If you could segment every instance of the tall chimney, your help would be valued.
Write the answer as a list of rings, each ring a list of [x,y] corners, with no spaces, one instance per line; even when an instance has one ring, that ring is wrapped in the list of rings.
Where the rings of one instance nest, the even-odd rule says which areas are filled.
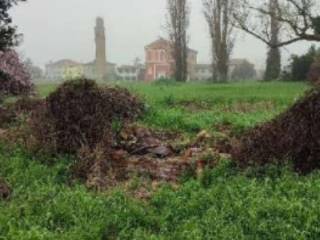
[[[95,34],[96,50],[96,71],[97,77],[101,80],[106,76],[107,72],[107,68],[106,51],[106,42],[105,31],[104,22],[103,18],[99,17],[96,20]]]

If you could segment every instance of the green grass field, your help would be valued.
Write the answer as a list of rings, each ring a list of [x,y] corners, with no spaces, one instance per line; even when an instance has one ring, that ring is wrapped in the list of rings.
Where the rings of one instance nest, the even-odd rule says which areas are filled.
[[[178,189],[165,184],[147,201],[138,200],[132,197],[121,187],[98,193],[88,190],[79,183],[70,183],[69,167],[71,159],[64,156],[55,159],[55,164],[49,166],[41,163],[49,156],[36,157],[18,148],[0,145],[0,175],[10,183],[14,191],[9,201],[0,201],[0,239],[34,240],[39,239],[129,239],[163,240],[228,239],[273,239],[320,239],[320,173],[316,172],[307,176],[297,176],[289,167],[285,168],[270,166],[260,169],[239,170],[229,161],[223,161],[215,170],[206,171],[200,179],[184,179]],[[155,85],[129,84],[128,88],[142,97],[148,105],[146,116],[140,120],[142,124],[156,128],[176,131],[187,134],[193,134],[203,129],[211,132],[217,131],[216,127],[221,124],[230,124],[239,135],[243,130],[274,117],[293,103],[309,87],[300,83],[241,83],[235,84],[208,85],[202,84],[170,85]],[[56,85],[42,85],[37,87],[41,95],[45,96],[55,89]]]
[[[170,85],[160,84],[127,84],[123,83],[119,85],[126,87],[137,94],[144,99],[147,104],[148,112],[142,122],[147,125],[157,128],[192,133],[196,133],[204,129],[214,132],[214,126],[221,124],[231,124],[237,130],[242,130],[269,119],[285,109],[297,99],[308,87],[302,83],[295,83],[273,82],[269,83],[243,82],[245,83],[223,84],[174,84]],[[57,85],[41,85],[37,87],[41,96],[45,96],[55,89]]]

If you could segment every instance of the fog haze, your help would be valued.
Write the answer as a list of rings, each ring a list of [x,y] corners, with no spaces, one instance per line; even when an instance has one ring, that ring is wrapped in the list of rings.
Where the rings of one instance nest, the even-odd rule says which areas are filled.
[[[19,32],[24,34],[24,40],[18,50],[25,56],[29,57],[37,64],[43,67],[46,63],[64,58],[68,58],[82,62],[87,62],[93,60],[95,51],[93,30],[96,16],[101,16],[105,20],[107,39],[107,51],[108,61],[118,64],[131,64],[136,57],[144,58],[144,46],[161,36],[165,37],[166,1],[162,0],[29,0],[28,2],[19,4],[12,12],[14,22],[19,28]],[[190,47],[199,51],[199,63],[210,63],[210,45],[207,25],[203,17],[201,0],[190,0],[192,10],[191,15],[191,23],[189,31],[190,39]],[[241,32],[237,32],[237,41],[232,58],[247,58],[261,68],[265,62],[266,46],[259,41]],[[302,42],[293,45],[282,50],[284,55],[283,60],[292,54],[304,53],[311,43]]]

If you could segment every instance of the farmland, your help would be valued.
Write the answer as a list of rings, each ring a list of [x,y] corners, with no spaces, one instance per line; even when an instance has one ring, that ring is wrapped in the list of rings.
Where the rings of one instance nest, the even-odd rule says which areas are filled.
[[[0,176],[4,177],[13,189],[12,195],[8,201],[0,201],[0,239],[193,239],[318,239],[320,235],[319,221],[320,217],[320,172],[315,172],[305,176],[300,176],[291,170],[290,165],[282,167],[270,166],[257,169],[238,170],[229,158],[222,161],[213,170],[206,170],[200,178],[184,176],[177,185],[161,183],[148,200],[141,200],[130,194],[141,185],[152,188],[152,183],[145,179],[133,178],[131,182],[100,192],[89,190],[81,183],[70,179],[70,165],[74,157],[63,155],[55,157],[44,155],[33,155],[20,146],[9,146],[3,143],[0,148]],[[241,135],[245,130],[272,118],[290,106],[309,87],[301,83],[293,83],[272,82],[270,83],[241,83],[208,85],[204,84],[171,84],[161,83],[148,85],[130,84],[125,86],[132,92],[139,95],[145,101],[147,110],[144,116],[138,120],[139,124],[163,131],[175,132],[191,137],[204,130],[213,135],[221,133],[221,126],[229,126],[235,135]],[[45,96],[55,89],[56,85],[38,85],[40,95]]]

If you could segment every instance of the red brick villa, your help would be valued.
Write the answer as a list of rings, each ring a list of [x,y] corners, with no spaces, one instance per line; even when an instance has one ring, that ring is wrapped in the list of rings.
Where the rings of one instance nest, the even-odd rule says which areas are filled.
[[[174,61],[171,54],[172,49],[170,41],[160,38],[145,47],[145,61],[146,65],[145,80],[146,82],[150,82],[158,79],[162,77],[169,77],[173,75],[173,67]],[[194,74],[194,70],[197,63],[197,51],[188,48],[188,79],[191,79]]]

